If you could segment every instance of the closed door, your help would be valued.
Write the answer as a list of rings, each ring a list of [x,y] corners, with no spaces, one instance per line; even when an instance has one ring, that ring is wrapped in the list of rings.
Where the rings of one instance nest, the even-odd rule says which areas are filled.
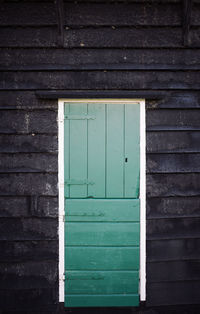
[[[133,103],[84,103],[65,103],[64,146],[65,207],[65,306],[69,307],[110,306],[137,306],[139,302],[139,216],[140,212],[139,199],[140,164],[139,149],[140,136],[139,115],[140,111],[139,104]]]

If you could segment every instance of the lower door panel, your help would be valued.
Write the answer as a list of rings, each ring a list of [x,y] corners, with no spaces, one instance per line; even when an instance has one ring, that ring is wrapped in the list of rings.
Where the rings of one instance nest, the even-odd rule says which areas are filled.
[[[70,307],[87,307],[92,306],[96,307],[117,306],[137,306],[139,303],[139,295],[138,291],[139,287],[139,199],[66,199],[65,240],[65,306]]]

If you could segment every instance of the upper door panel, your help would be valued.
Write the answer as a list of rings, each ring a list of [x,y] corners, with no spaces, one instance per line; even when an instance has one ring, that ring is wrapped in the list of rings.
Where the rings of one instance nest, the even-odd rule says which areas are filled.
[[[65,103],[65,197],[72,198],[139,198],[139,145],[140,141],[139,134],[140,109],[139,104],[123,103]]]

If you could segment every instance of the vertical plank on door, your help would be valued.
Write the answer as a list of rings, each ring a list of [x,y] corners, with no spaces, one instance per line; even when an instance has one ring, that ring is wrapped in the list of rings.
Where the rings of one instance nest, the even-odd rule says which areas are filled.
[[[126,103],[125,106],[125,181],[125,193],[124,197],[137,198],[139,197],[139,181],[140,171],[139,173],[140,165],[140,133],[139,135],[140,129],[140,108],[139,104],[130,104]]]
[[[94,182],[94,185],[88,185],[88,196],[99,198],[105,198],[105,104],[101,103],[89,103],[88,106],[88,114],[95,119],[88,120],[88,180]]]
[[[87,180],[87,119],[77,119],[79,120],[72,119],[70,122],[70,180]],[[87,185],[85,184],[83,185],[70,185],[70,198],[81,198],[87,197]],[[78,103],[76,104],[70,105],[70,116],[80,116],[87,115],[87,103]]]
[[[124,105],[120,104],[107,104],[107,124],[106,128],[107,130],[106,161],[106,198],[119,198],[123,197],[123,188],[124,184],[123,180],[124,166],[124,111]]]
[[[69,152],[70,134],[70,120],[66,120],[65,118],[64,123],[64,135],[65,133],[64,140],[64,180],[65,182],[69,180],[70,176],[70,167]],[[69,115],[70,113],[70,107],[69,103],[65,103],[64,106],[64,116]],[[65,185],[65,187],[64,191],[65,197],[69,197],[70,193],[69,195],[70,187],[67,185]]]

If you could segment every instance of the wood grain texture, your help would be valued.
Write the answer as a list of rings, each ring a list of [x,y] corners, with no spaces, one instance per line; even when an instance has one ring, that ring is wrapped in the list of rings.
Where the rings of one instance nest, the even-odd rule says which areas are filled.
[[[52,218],[57,218],[58,216],[58,202],[57,197],[41,196],[38,197],[36,210],[33,212],[31,209],[31,195],[26,196],[22,196],[16,195],[18,196],[1,196],[0,199],[0,204],[1,210],[0,217],[32,217],[30,216],[43,218],[47,217]]]
[[[35,133],[57,134],[57,112],[53,110],[26,111],[18,110],[1,110],[0,123],[0,133],[7,134],[18,134],[22,133],[23,134],[31,133],[37,134]]]
[[[194,217],[200,217],[199,209],[200,203],[200,198],[195,196],[196,197],[187,196],[183,196],[181,197],[166,197],[158,198],[160,197],[152,198],[147,198],[147,219],[166,218],[173,218]]]
[[[199,49],[175,49],[177,50],[162,48],[164,49],[119,49],[121,48],[114,49],[108,48],[102,49],[74,48],[73,50],[69,49],[62,49],[46,48],[42,49],[38,48],[34,48],[30,49],[26,48],[0,48],[0,70],[21,70],[25,71],[36,70],[98,70],[147,70],[168,70],[172,69],[177,70],[192,69],[196,70],[200,68],[199,53]],[[165,58],[162,57],[164,53]]]
[[[0,303],[1,309],[6,311],[11,310],[9,311],[17,311],[15,310],[20,308],[22,310],[27,311],[31,308],[32,311],[37,311],[39,307],[43,312],[50,311],[56,311],[57,289],[55,288],[38,288],[36,289],[25,289],[15,290],[9,291],[11,290],[5,289],[1,290],[1,296]]]
[[[22,91],[17,90],[15,91],[0,91],[0,100],[1,98],[0,104],[0,108],[1,110],[10,109],[18,109],[22,110],[33,109],[37,109],[41,110],[48,109],[53,109],[57,110],[57,99],[55,100],[48,100],[48,102],[38,98],[35,93],[35,91]]]
[[[58,169],[58,164],[57,166],[58,161],[57,154],[39,153],[31,153],[33,154],[28,153],[12,154],[2,153],[4,154],[0,154],[0,172],[3,173],[16,173],[27,172],[31,173],[31,172],[35,173],[40,172],[44,173],[45,172],[50,172],[57,173]]]
[[[58,224],[57,219],[47,218],[46,219],[30,218],[30,217],[25,219],[21,218],[15,218],[17,217],[13,218],[4,218],[0,219],[1,232],[0,239],[2,241],[19,241],[50,240],[57,240],[57,235],[55,232],[57,229]]]
[[[166,27],[148,28],[144,27],[134,28],[125,27],[121,28],[114,28],[110,27],[91,28],[89,27],[73,29],[66,29],[64,33],[64,47],[69,48],[85,47],[88,48],[113,48],[111,47],[120,48],[160,48],[158,47],[167,48],[182,48],[182,35],[181,28],[177,27],[165,28]],[[12,27],[2,27],[0,37],[1,42],[0,47],[36,47],[44,48],[47,47],[57,47],[57,32],[56,27],[52,26],[51,27],[46,26],[42,27],[15,27],[14,33]],[[200,48],[199,32],[200,32],[199,28],[193,28],[190,33],[190,47],[196,48]]]
[[[162,197],[173,196],[171,197],[178,196],[199,196],[200,194],[200,180],[199,182],[200,174],[198,173],[176,174],[177,173],[173,174],[152,174],[147,175],[147,196],[150,197]]]
[[[166,131],[173,130],[177,131],[182,130],[200,130],[199,119],[200,121],[200,110],[193,110],[195,109],[189,110],[182,110],[178,109],[178,110],[174,109],[173,111],[171,110],[167,110],[161,109],[163,110],[149,110],[148,113],[146,121],[146,125],[147,131],[156,131],[168,130]]]
[[[200,238],[190,238],[186,239],[182,238],[184,239],[169,239],[161,240],[163,239],[152,240],[148,240],[147,243],[147,256],[148,262],[154,262],[163,261],[167,264],[168,261],[195,260],[199,261],[200,255]]]
[[[57,279],[56,261],[52,262],[46,261],[40,262],[42,261],[36,262],[38,261],[30,262],[32,261],[28,262],[2,263],[0,273],[0,290],[6,289],[13,290],[13,287],[15,290],[26,289],[48,288],[52,288],[56,287],[58,278]],[[15,284],[9,279],[12,277],[15,283]],[[22,276],[24,279],[23,281],[21,280]]]
[[[10,263],[21,262],[26,262],[30,261],[33,262],[35,261],[40,262],[49,260],[50,261],[52,260],[57,261],[58,257],[58,244],[56,240],[47,240],[42,241],[38,240],[28,241],[20,240],[22,241],[0,241],[1,259],[1,263],[5,263],[10,262]],[[34,255],[33,253],[34,250]]]
[[[168,239],[176,239],[199,238],[200,236],[200,232],[199,228],[200,218],[182,218],[178,219],[172,218],[167,219],[161,218],[163,219],[149,220],[147,222],[147,236],[149,240]]]
[[[170,300],[170,304],[198,304],[199,302],[199,292],[198,288],[200,284],[198,280],[196,281],[191,281],[173,282],[151,283],[147,284],[147,297],[148,301],[147,304],[148,306],[155,305],[168,305]],[[183,296],[184,294],[184,298],[183,300]]]
[[[166,89],[171,90],[199,90],[200,86],[199,79],[199,73],[195,71],[190,71],[184,76],[182,71],[168,71],[167,73],[164,71],[92,71],[54,71],[52,76],[51,71],[41,72],[43,71],[29,72],[1,72],[0,90],[16,90],[20,89],[25,90],[47,90],[62,89],[69,90],[78,89],[87,90],[91,89],[96,90],[100,89],[111,90],[116,90],[120,89],[131,90],[155,89],[160,90]]]
[[[181,153],[175,154],[171,153],[171,154],[166,153],[164,154],[148,154],[147,157],[147,173],[187,173],[200,172],[200,155],[197,153],[193,154],[187,153],[179,154]]]
[[[51,174],[25,173],[22,173],[18,174],[0,174],[1,187],[0,188],[0,195],[36,195],[41,194],[39,195],[57,196],[57,174]]]
[[[159,132],[147,132],[147,152],[150,153],[190,153],[199,152],[199,144],[200,132],[196,131],[191,131],[193,132],[187,131],[170,131],[164,132],[166,131],[161,131]]]
[[[198,260],[193,260],[195,261],[186,260],[188,261],[168,261],[168,263],[164,262],[155,262],[147,263],[147,271],[148,275],[147,280],[149,283],[152,282],[163,282],[186,281],[190,281],[194,280],[195,281],[200,279],[200,274],[199,267],[200,269],[200,264]]]
[[[180,26],[182,9],[180,3],[176,2],[171,3],[167,2],[154,3],[148,2],[146,3],[142,2],[130,2],[126,5],[123,3],[116,3],[112,2],[108,3],[97,3],[99,2],[88,3],[80,2],[76,3],[70,2],[65,4],[63,12],[63,18],[64,25],[77,26],[94,26],[113,25],[117,26],[126,25],[128,26],[133,25],[173,26]],[[53,25],[57,24],[57,18],[55,10],[55,5],[51,2],[40,2],[32,3],[26,2],[22,3],[18,2],[12,3],[4,3],[1,7],[0,11],[1,15],[0,22],[2,26],[11,26],[16,25],[18,26]],[[199,17],[200,6],[196,2],[192,14],[191,25],[199,25]]]
[[[45,152],[53,153],[57,152],[57,147],[58,145],[57,140],[57,136],[53,135],[44,135],[34,134],[34,133],[30,135],[11,135],[3,134],[5,135],[0,135],[0,152],[11,153],[18,153],[16,152],[22,153],[26,152],[29,153],[34,152],[32,153]]]

